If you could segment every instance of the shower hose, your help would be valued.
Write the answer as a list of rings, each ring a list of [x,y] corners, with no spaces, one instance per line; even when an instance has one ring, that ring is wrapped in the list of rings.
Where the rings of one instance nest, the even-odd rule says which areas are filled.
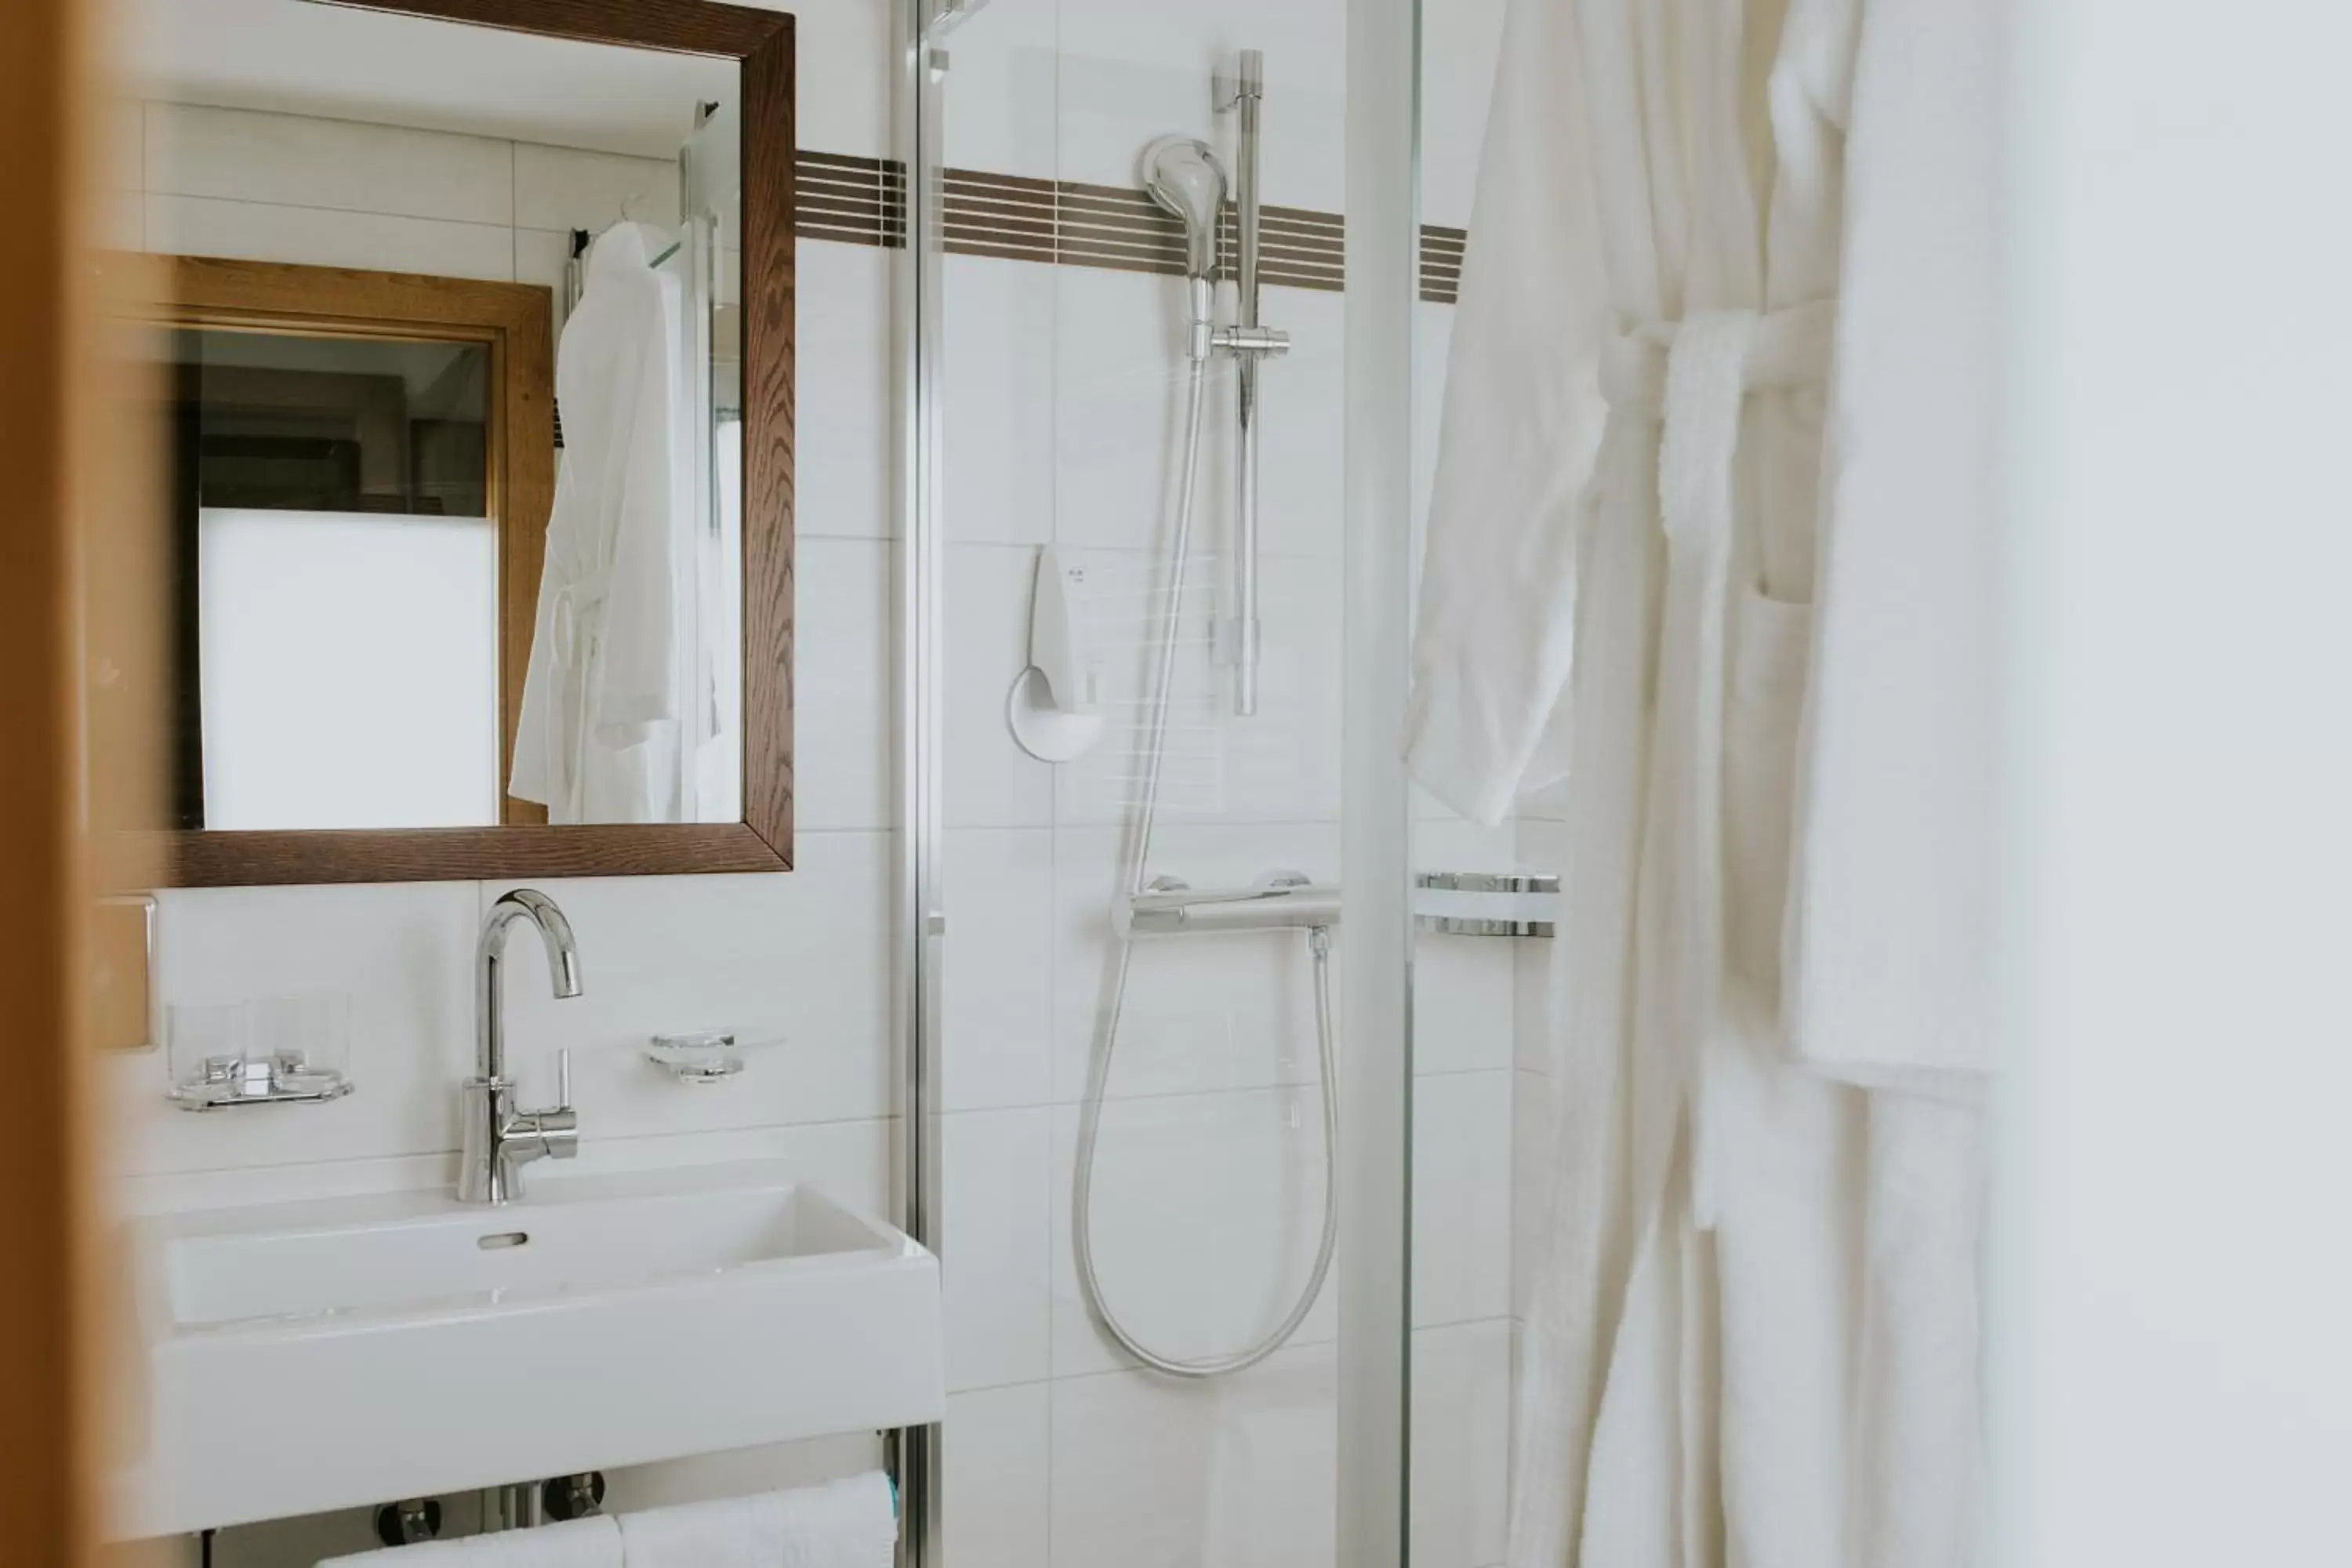
[[[1140,1342],[1118,1318],[1107,1300],[1092,1251],[1092,1184],[1103,1101],[1115,1053],[1130,973],[1135,937],[1115,921],[1118,948],[1105,1021],[1089,1068],[1077,1131],[1073,1200],[1073,1242],[1076,1272],[1085,1300],[1102,1328],[1127,1352],[1150,1369],[1181,1378],[1206,1379],[1246,1369],[1271,1355],[1292,1337],[1312,1308],[1329,1272],[1337,1235],[1336,1170],[1337,1093],[1329,978],[1330,929],[1320,925],[1307,929],[1313,969],[1320,1079],[1325,1183],[1320,1239],[1311,1273],[1289,1310],[1267,1334],[1245,1348],[1223,1356],[1184,1359],[1160,1353]],[[1204,408],[1205,360],[1190,360],[1187,421],[1176,530],[1149,712],[1147,751],[1139,813],[1129,842],[1122,879],[1126,897],[1141,893],[1156,821],[1180,619],[1183,603]]]

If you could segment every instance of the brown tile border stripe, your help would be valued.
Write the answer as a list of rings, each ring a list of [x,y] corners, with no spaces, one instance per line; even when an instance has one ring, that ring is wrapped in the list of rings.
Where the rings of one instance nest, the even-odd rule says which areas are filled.
[[[1185,252],[1180,226],[1140,190],[951,168],[943,173],[943,248],[950,253],[1170,275],[1181,273]],[[798,158],[798,233],[801,237],[895,247],[904,245],[907,210],[904,168],[894,161],[802,151]],[[1270,285],[1335,290],[1344,288],[1344,219],[1339,214],[1269,205],[1262,214],[1261,277]],[[1466,231],[1424,225],[1421,298],[1450,304],[1457,299]],[[1237,265],[1234,212],[1228,205],[1219,232],[1219,269],[1228,277]]]

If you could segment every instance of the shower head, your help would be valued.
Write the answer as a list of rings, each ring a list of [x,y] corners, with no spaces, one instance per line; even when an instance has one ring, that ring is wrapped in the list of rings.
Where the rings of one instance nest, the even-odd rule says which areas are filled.
[[[1210,147],[1202,141],[1180,135],[1164,137],[1149,145],[1142,157],[1142,173],[1146,189],[1155,202],[1185,224],[1188,275],[1195,279],[1208,279],[1215,261],[1217,221],[1226,189],[1225,173]]]

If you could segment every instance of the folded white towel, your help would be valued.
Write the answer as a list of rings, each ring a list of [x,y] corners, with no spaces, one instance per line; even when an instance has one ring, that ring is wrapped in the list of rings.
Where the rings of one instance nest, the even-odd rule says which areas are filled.
[[[891,1568],[898,1534],[889,1480],[879,1470],[824,1485],[626,1514],[618,1520],[626,1568]]]
[[[318,1568],[624,1568],[622,1532],[610,1518],[595,1518],[442,1542],[424,1542],[336,1558],[319,1563]]]

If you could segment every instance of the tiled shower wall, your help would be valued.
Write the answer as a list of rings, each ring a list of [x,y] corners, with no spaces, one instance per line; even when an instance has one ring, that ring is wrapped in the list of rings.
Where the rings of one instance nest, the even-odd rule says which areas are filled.
[[[1240,1380],[1182,1387],[1128,1369],[1087,1321],[1069,1261],[1067,1184],[1125,784],[1108,756],[1056,771],[1019,753],[1003,728],[1040,543],[1077,551],[1101,581],[1147,583],[1162,537],[1177,286],[1152,276],[960,255],[949,258],[948,1032],[949,1544],[953,1565],[1328,1563],[1332,1508],[1332,1302],[1324,1300],[1294,1346]],[[577,880],[551,886],[579,931],[587,993],[571,1004],[511,987],[511,1047],[527,1087],[571,1046],[585,1137],[578,1171],[774,1156],[877,1213],[891,1205],[892,569],[890,250],[808,238],[799,247],[797,869],[788,876]],[[454,1083],[471,1068],[470,954],[476,922],[503,884],[190,890],[165,895],[161,960],[165,999],[205,1002],[331,984],[353,993],[355,1095],[331,1107],[214,1119],[171,1111],[156,1057],[114,1062],[124,1199],[141,1211],[442,1184],[454,1165]],[[1322,1176],[1306,966],[1279,942],[1142,963],[1105,1130],[1097,1207],[1106,1283],[1145,1337],[1192,1354],[1231,1345],[1278,1311],[1313,1248]],[[625,195],[668,188],[668,164],[473,138],[157,104],[136,109],[109,217],[124,246],[556,283],[568,227],[602,227]],[[1542,1053],[1513,1045],[1540,1006],[1541,944],[1425,937],[1418,957],[1415,1563],[1468,1568],[1499,1560],[1510,1352],[1513,1082],[1533,1083]],[[1230,143],[1207,106],[1212,65],[1243,46],[1268,54],[1266,200],[1332,212],[1341,207],[1342,7],[1339,1],[1000,0],[952,37],[949,162],[1006,174],[1132,186],[1142,144],[1176,129]],[[1209,793],[1169,815],[1163,858],[1200,882],[1284,865],[1337,877],[1341,296],[1274,288],[1265,310],[1298,345],[1265,379],[1267,717],[1216,736]],[[801,4],[801,142],[816,152],[887,155],[893,57],[885,0]],[[1464,226],[1500,5],[1478,0],[1429,15],[1424,217]],[[856,1440],[614,1478],[617,1503],[719,1491],[871,1463],[871,1444]],[[783,1039],[740,1079],[709,1090],[677,1087],[635,1055],[654,1030],[722,1024]],[[1415,833],[1423,865],[1494,869],[1548,848],[1539,822],[1481,830],[1426,805]],[[350,1518],[233,1532],[217,1561],[260,1568],[361,1543]],[[1451,309],[1423,305],[1423,422],[1433,432]],[[1229,478],[1213,459],[1202,552],[1214,556]],[[353,164],[366,166],[365,211],[351,211]],[[1230,427],[1227,389],[1212,398],[1212,431]]]

